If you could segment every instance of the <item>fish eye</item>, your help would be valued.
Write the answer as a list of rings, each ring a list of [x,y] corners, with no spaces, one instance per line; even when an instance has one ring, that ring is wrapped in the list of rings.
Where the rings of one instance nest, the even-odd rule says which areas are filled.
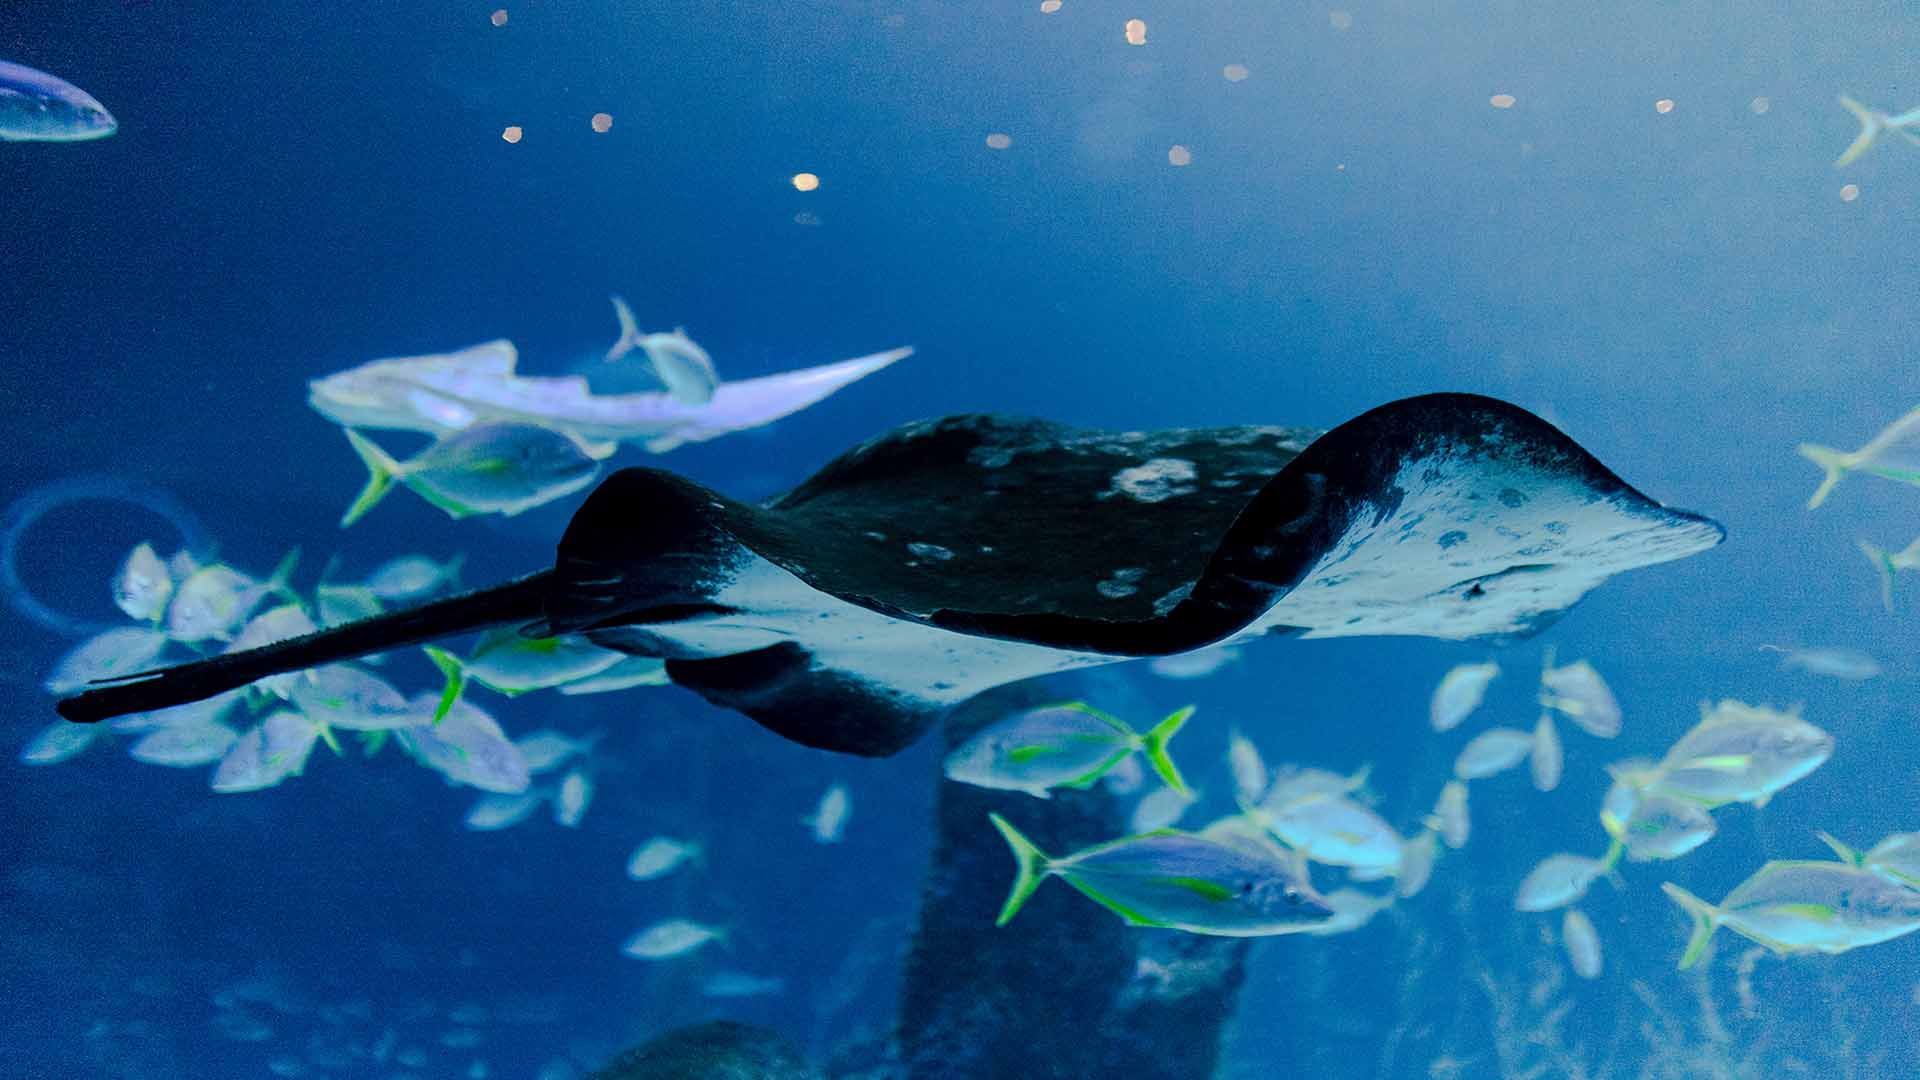
[[[1292,886],[1288,886],[1284,888],[1283,894],[1286,901],[1291,904],[1298,905],[1304,901],[1304,897],[1302,893],[1298,888]]]

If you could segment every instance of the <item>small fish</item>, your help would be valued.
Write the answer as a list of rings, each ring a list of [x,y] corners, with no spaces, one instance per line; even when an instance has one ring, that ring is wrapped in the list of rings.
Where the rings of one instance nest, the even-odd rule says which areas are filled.
[[[443,563],[418,554],[397,556],[381,565],[363,583],[373,596],[382,602],[405,603],[427,598],[455,585],[464,562],[464,555],[457,554]]]
[[[184,768],[207,765],[225,758],[239,737],[239,733],[226,725],[216,722],[182,724],[160,728],[145,735],[128,749],[129,756],[146,764]]]
[[[1609,687],[1594,668],[1585,660],[1561,667],[1553,666],[1550,651],[1541,677],[1541,704],[1564,714],[1577,726],[1595,737],[1611,739],[1620,733],[1622,726],[1621,710]]]
[[[1899,571],[1910,570],[1920,567],[1920,537],[1916,539],[1897,552],[1888,552],[1863,539],[1857,543],[1879,576],[1883,606],[1890,612],[1894,610],[1893,595],[1894,575]]]
[[[363,585],[322,583],[315,589],[315,609],[321,626],[331,627],[362,619],[376,617],[384,613],[385,607],[369,588]]]
[[[751,975],[746,973],[730,971],[721,971],[704,976],[700,981],[700,992],[704,997],[722,999],[776,995],[784,993],[786,984],[783,978]]]
[[[1559,852],[1545,858],[1528,873],[1519,886],[1514,903],[1515,910],[1526,912],[1546,911],[1576,902],[1584,896],[1593,881],[1608,870],[1603,860]]]
[[[1858,867],[1830,861],[1770,861],[1715,906],[1668,881],[1661,888],[1693,919],[1693,933],[1677,966],[1690,968],[1699,958],[1715,930],[1722,925],[1780,955],[1815,952],[1831,954],[1883,942],[1920,928],[1920,892]]]
[[[592,780],[580,767],[576,766],[568,771],[562,779],[557,789],[553,812],[555,823],[570,828],[578,826],[591,802],[595,788]]]
[[[1840,95],[1839,102],[1860,123],[1859,131],[1855,138],[1834,163],[1836,168],[1843,167],[1855,161],[1876,143],[1881,134],[1892,130],[1911,143],[1920,145],[1920,138],[1912,129],[1920,125],[1920,108],[1895,116],[1872,109],[1845,95]]]
[[[1717,833],[1717,824],[1707,808],[1697,802],[1657,793],[1642,792],[1633,801],[1625,817],[1616,817],[1613,812],[1603,811],[1602,824],[1627,858],[1637,862],[1679,858],[1704,844]]]
[[[368,672],[346,664],[336,664],[310,670],[306,679],[293,683],[290,700],[295,708],[323,730],[336,728],[359,731],[382,731],[430,724],[431,717],[417,710],[391,684]]]
[[[1844,861],[1863,868],[1899,884],[1920,889],[1920,833],[1911,832],[1891,834],[1863,854],[1856,852],[1828,833],[1820,832],[1816,835]]]
[[[711,943],[724,941],[725,932],[714,927],[683,919],[674,919],[658,923],[638,932],[621,949],[626,955],[641,959],[657,960],[686,955]]]
[[[1798,448],[1799,453],[1825,470],[1822,481],[1806,505],[1809,510],[1819,507],[1827,498],[1837,483],[1848,474],[1856,471],[1912,485],[1920,485],[1920,408],[1916,408],[1892,423],[1854,452],[1842,452],[1819,444],[1803,443]]]
[[[665,670],[665,661],[659,658],[639,656],[627,656],[597,674],[560,683],[557,687],[560,694],[569,696],[615,692],[640,686],[666,686],[672,683]]]
[[[527,425],[497,423],[475,425],[445,436],[407,462],[399,462],[366,437],[349,428],[345,435],[369,472],[369,480],[341,519],[341,527],[350,526],[380,502],[398,480],[456,519],[479,514],[513,515],[575,493],[593,482],[600,472],[600,458],[574,436],[547,428]]]
[[[1436,830],[1448,848],[1457,850],[1463,848],[1468,841],[1470,833],[1470,823],[1467,785],[1456,778],[1447,782],[1443,787],[1436,802],[1433,813]]]
[[[1189,680],[1207,677],[1240,659],[1240,648],[1233,645],[1215,645],[1192,651],[1154,658],[1147,666],[1153,674],[1162,678],[1177,680]]]
[[[636,848],[627,865],[627,875],[634,880],[654,880],[668,875],[683,865],[700,857],[703,851],[699,844],[658,835],[648,840]]]
[[[43,685],[54,694],[71,693],[99,680],[120,678],[143,671],[155,665],[169,642],[165,632],[148,627],[117,627],[97,635],[69,651],[57,664]]]
[[[116,606],[131,618],[141,622],[156,623],[165,613],[175,586],[165,562],[160,559],[150,544],[143,542],[132,551],[116,576],[113,587],[113,595]]]
[[[1142,834],[1175,826],[1197,799],[1197,794],[1183,792],[1174,788],[1162,786],[1137,800],[1129,816],[1129,827],[1133,834]]]
[[[616,361],[637,348],[645,354],[654,373],[675,400],[691,406],[707,405],[713,398],[720,381],[711,358],[680,329],[667,333],[642,334],[632,312],[622,297],[612,296],[612,301],[620,329],[620,336],[606,354],[606,361]]]
[[[1368,924],[1374,916],[1394,903],[1395,893],[1374,894],[1351,888],[1342,888],[1324,895],[1324,902],[1334,913],[1331,919],[1306,931],[1318,936],[1324,936],[1354,931]]]
[[[1482,704],[1489,683],[1501,672],[1498,663],[1489,661],[1484,663],[1458,665],[1447,672],[1433,692],[1430,702],[1430,723],[1435,732],[1445,732],[1457,727]]]
[[[542,729],[516,740],[515,745],[531,773],[536,775],[556,768],[577,756],[586,756],[604,735],[599,731],[577,738],[549,729]]]
[[[1341,774],[1320,768],[1283,765],[1273,771],[1272,779],[1264,800],[1270,804],[1291,803],[1318,796],[1351,796],[1360,801],[1371,801],[1366,789],[1366,783],[1371,771],[1371,765],[1364,765],[1350,774]]]
[[[112,135],[117,129],[117,122],[98,101],[81,89],[53,75],[15,63],[0,61],[0,141],[72,142],[96,139]]]
[[[1798,670],[1848,681],[1864,681],[1881,675],[1883,670],[1876,658],[1860,650],[1838,647],[1789,647],[1769,644],[1760,646],[1760,650],[1781,653],[1781,669]]]
[[[526,821],[548,796],[546,791],[532,790],[517,794],[488,793],[477,799],[464,818],[465,828],[475,831],[494,831],[511,827]]]
[[[223,651],[227,653],[239,652],[311,633],[318,628],[303,606],[296,602],[275,607],[249,619]],[[300,671],[262,678],[254,684],[284,700],[290,697],[295,683],[305,676]]]
[[[301,774],[321,731],[314,721],[297,713],[282,711],[271,714],[257,726],[240,735],[214,771],[211,782],[212,790],[222,793],[252,792],[275,786],[292,776]]]
[[[425,646],[424,650],[446,677],[438,716],[462,696],[467,681],[472,680],[509,696],[586,679],[607,672],[626,658],[624,654],[598,646],[577,635],[537,638],[525,637],[514,627],[500,627],[481,633],[471,655],[463,659],[438,646]]]
[[[1238,798],[1244,802],[1252,803],[1260,800],[1266,790],[1268,779],[1267,768],[1256,746],[1236,729],[1230,731],[1228,759]]]
[[[1562,776],[1564,764],[1564,751],[1550,712],[1544,710],[1540,715],[1534,731],[1530,751],[1530,769],[1534,785],[1537,790],[1544,792],[1554,790],[1558,785]]]
[[[1060,859],[1048,858],[1001,815],[991,813],[990,819],[1006,840],[1016,860],[1016,876],[995,925],[1006,926],[1046,878],[1054,875],[1122,918],[1128,925],[1179,929],[1194,933],[1228,936],[1258,936],[1305,931],[1328,920],[1334,913],[1311,888],[1299,863],[1269,841],[1240,832],[1224,831],[1208,835],[1166,830],[1097,845]]]
[[[490,715],[469,703],[463,701],[452,708],[441,721],[400,728],[395,734],[401,745],[417,762],[444,775],[450,783],[467,785],[488,792],[513,795],[528,790],[532,775],[519,750]],[[417,714],[431,715],[437,703],[437,695],[427,694],[413,698],[412,707]]]
[[[1437,856],[1437,833],[1430,829],[1425,829],[1414,839],[1404,842],[1401,863],[1395,875],[1397,895],[1403,899],[1411,898],[1424,889],[1430,879],[1433,866]]]
[[[841,840],[851,811],[850,796],[844,785],[835,783],[826,790],[812,814],[802,818],[801,822],[809,828],[816,842],[823,844],[837,843]]]
[[[984,728],[948,755],[943,766],[947,778],[981,787],[1020,791],[1045,799],[1052,787],[1088,787],[1129,755],[1140,751],[1169,787],[1184,793],[1190,792],[1167,752],[1167,744],[1195,711],[1191,706],[1173,712],[1144,734],[1137,733],[1123,721],[1081,702],[1026,709]]]
[[[298,562],[298,549],[283,558],[267,581],[259,581],[229,566],[218,564],[201,567],[179,583],[167,608],[165,624],[168,633],[176,642],[193,643],[209,640],[230,641],[236,630],[250,618],[257,607],[270,595],[278,595],[291,602],[299,600],[286,586]]]
[[[1534,748],[1534,735],[1518,729],[1501,727],[1487,730],[1474,738],[1462,750],[1455,761],[1454,776],[1461,780],[1472,780],[1490,777],[1518,765]]]
[[[1246,817],[1313,862],[1390,873],[1401,866],[1404,842],[1394,829],[1374,811],[1341,795],[1313,795],[1292,801],[1269,799],[1257,806],[1243,807]]]
[[[1603,965],[1600,941],[1591,920],[1577,908],[1569,908],[1563,917],[1561,935],[1572,968],[1576,975],[1584,979],[1596,979],[1602,973]]]
[[[77,724],[65,721],[59,721],[41,730],[20,752],[19,759],[25,765],[49,765],[61,763],[82,753],[104,734],[103,725],[91,724]]]
[[[1701,704],[1702,719],[1673,745],[1644,786],[1647,790],[1691,800],[1710,808],[1732,802],[1749,802],[1761,808],[1780,790],[1814,771],[1833,754],[1833,736],[1800,718],[1795,711],[1782,712],[1725,699],[1713,707]]]

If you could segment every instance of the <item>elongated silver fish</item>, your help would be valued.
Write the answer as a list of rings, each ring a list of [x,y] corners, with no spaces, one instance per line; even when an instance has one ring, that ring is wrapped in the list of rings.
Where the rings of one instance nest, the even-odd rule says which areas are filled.
[[[0,60],[0,141],[74,142],[100,138],[113,134],[118,123],[100,102],[78,87],[50,74],[15,63]]]

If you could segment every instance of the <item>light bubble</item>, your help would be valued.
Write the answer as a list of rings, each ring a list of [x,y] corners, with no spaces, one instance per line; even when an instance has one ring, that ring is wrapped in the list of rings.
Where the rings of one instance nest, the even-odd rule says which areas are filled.
[[[521,126],[517,125],[511,125],[504,128],[501,136],[504,141],[511,144],[516,144],[520,142],[523,136],[523,131]]]
[[[592,117],[590,123],[592,130],[597,133],[604,133],[610,130],[613,124],[613,117],[607,112],[597,112]]]
[[[1342,10],[1333,10],[1329,12],[1329,24],[1337,31],[1345,31],[1351,28],[1353,21],[1353,16],[1349,12]]]
[[[1169,149],[1167,157],[1170,164],[1177,167],[1190,164],[1192,157],[1190,150],[1183,145],[1176,144]]]
[[[1516,99],[1513,95],[1505,93],[1498,93],[1491,96],[1490,101],[1491,106],[1498,109],[1507,109],[1514,106]]]
[[[1840,190],[1840,197],[1843,202],[1853,202],[1859,197],[1860,190],[1857,184],[1850,183],[1843,186]]]
[[[1124,27],[1125,39],[1129,45],[1139,46],[1146,44],[1147,38],[1147,27],[1144,20],[1136,18],[1127,21]]]
[[[1657,113],[1664,115],[1672,112],[1675,106],[1674,100],[1664,98],[1655,102],[1654,107]]]
[[[815,214],[809,211],[800,211],[795,214],[793,220],[797,225],[806,226],[817,226],[821,224],[821,219]]]
[[[817,175],[809,172],[802,172],[793,175],[791,179],[792,186],[797,190],[803,192],[809,192],[817,189],[820,185],[820,180]]]
[[[1045,14],[1050,14],[1058,12],[1062,6],[1062,0],[1042,0],[1040,7],[1040,11]]]
[[[489,18],[490,23],[495,27],[501,27],[506,25],[509,19],[508,12],[504,8],[493,11]]]
[[[1222,74],[1227,81],[1236,82],[1245,80],[1250,74],[1249,70],[1245,65],[1235,63],[1226,65],[1223,69]]]
[[[996,150],[1003,150],[1009,148],[1012,144],[1012,139],[1009,135],[999,132],[995,132],[987,135],[984,143],[990,148]]]
[[[1769,110],[1771,105],[1769,97],[1764,96],[1757,96],[1750,102],[1750,108],[1755,115],[1765,115]]]

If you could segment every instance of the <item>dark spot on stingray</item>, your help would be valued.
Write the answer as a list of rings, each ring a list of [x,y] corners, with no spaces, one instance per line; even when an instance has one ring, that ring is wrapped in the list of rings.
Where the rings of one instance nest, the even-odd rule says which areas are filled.
[[[1557,536],[1564,536],[1568,531],[1568,526],[1565,521],[1554,520],[1543,523],[1542,528],[1550,534]]]
[[[1479,396],[1439,393],[1384,405],[1315,438],[1297,453],[1242,428],[1166,430],[1122,438],[1037,420],[965,415],[909,425],[866,441],[787,493],[761,505],[735,501],[663,469],[627,468],[606,477],[579,507],[558,546],[554,567],[514,581],[248,651],[196,661],[90,689],[58,704],[66,717],[83,722],[195,701],[265,677],[506,624],[542,634],[580,634],[607,648],[664,659],[670,679],[795,741],[840,752],[884,756],[908,746],[951,709],[985,689],[1037,675],[1266,635],[1422,634],[1453,639],[1513,639],[1548,624],[1600,580],[1592,566],[1534,566],[1528,589],[1483,587],[1517,568],[1496,538],[1530,535],[1544,524],[1526,508],[1584,501],[1599,508],[1567,531],[1565,549],[1589,551],[1613,570],[1666,562],[1718,544],[1723,530],[1709,520],[1647,500],[1558,431],[1518,407]],[[1440,595],[1429,584],[1440,557],[1434,545],[1396,543],[1403,508],[1429,505],[1420,475],[1455,498],[1481,499],[1474,535],[1450,547],[1445,558],[1487,571]],[[897,534],[910,521],[911,542],[954,552],[994,548],[995,558],[929,571],[874,557],[870,533]],[[1260,475],[1242,491],[1189,482],[1192,476]],[[1116,551],[1139,573],[1126,596],[1111,586]],[[1367,572],[1325,581],[1333,564],[1349,558]],[[989,474],[1019,481],[995,499],[985,496]],[[1114,477],[1153,481],[1117,498]]]
[[[1450,548],[1466,540],[1468,534],[1462,530],[1449,530],[1438,537],[1437,543],[1443,549]]]

